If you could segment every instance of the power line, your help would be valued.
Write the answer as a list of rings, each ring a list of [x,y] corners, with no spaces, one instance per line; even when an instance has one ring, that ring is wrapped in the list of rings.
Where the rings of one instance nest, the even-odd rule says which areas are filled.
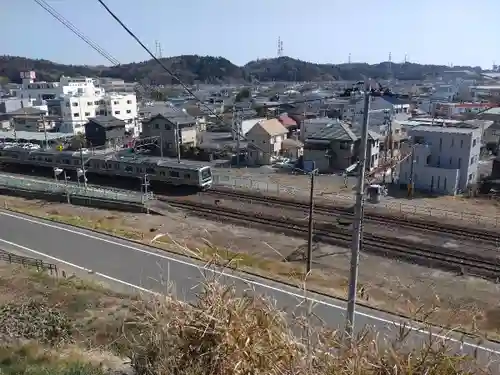
[[[120,62],[96,43],[89,38],[84,35],[74,24],[69,21],[56,10],[51,6],[44,0],[34,0],[36,3],[51,15],[57,20],[70,30],[88,45],[95,50],[114,65],[120,65]]]
[[[193,97],[199,102],[201,103],[203,107],[207,109],[210,114],[212,115],[222,123],[226,123],[220,115],[218,114],[198,97],[180,78],[163,63],[158,59],[155,55],[124,23],[104,2],[103,0],[97,0],[115,21],[119,23],[122,28],[147,52],[154,61],[162,67],[164,71],[168,73],[171,77],[175,79],[178,83],[187,93]],[[238,136],[245,136],[237,129],[232,130],[237,132]],[[255,145],[260,151],[265,151],[259,147]]]

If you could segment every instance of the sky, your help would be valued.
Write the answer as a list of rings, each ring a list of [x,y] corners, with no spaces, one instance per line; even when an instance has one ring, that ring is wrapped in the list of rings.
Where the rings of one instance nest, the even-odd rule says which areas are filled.
[[[324,63],[346,63],[351,53],[351,61],[374,63],[387,60],[390,52],[393,62],[407,61],[422,63],[481,66],[488,69],[495,62],[500,65],[500,45],[497,41],[500,34],[500,23],[497,18],[500,13],[500,1],[496,0],[383,0],[251,0],[104,0],[110,8],[154,53],[156,40],[161,43],[163,57],[190,54],[222,56],[239,65],[258,58],[276,57],[278,37],[283,41],[283,54],[303,60]],[[0,54],[42,58],[66,64],[111,65],[106,59],[86,44],[32,0],[0,0]],[[81,32],[122,63],[148,60],[148,55],[121,27],[96,0],[45,0],[58,12],[77,27]]]

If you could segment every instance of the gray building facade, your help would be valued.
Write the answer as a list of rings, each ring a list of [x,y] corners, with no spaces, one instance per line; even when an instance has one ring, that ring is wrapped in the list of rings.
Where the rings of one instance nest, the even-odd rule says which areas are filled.
[[[412,143],[412,155],[404,160],[400,165],[399,180],[400,184],[409,184],[413,178],[414,189],[434,193],[446,195],[453,195],[466,191],[468,187],[478,182],[478,171],[480,156],[482,132],[481,128],[426,126],[418,126],[409,130],[408,134]]]

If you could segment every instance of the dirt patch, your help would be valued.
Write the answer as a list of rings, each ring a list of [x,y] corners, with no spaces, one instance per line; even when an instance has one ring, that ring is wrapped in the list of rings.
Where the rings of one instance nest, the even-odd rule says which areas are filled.
[[[17,198],[4,197],[8,207],[40,216],[121,235],[131,239],[149,241],[154,237],[163,234],[163,242],[157,243],[160,247],[179,252],[181,246],[173,245],[172,240],[196,250],[192,252],[208,257],[216,254],[225,259],[236,257],[237,266],[297,283],[304,268],[300,261],[284,263],[282,259],[294,252],[300,255],[305,249],[305,240],[277,234],[189,217],[181,212],[165,217],[129,214],[125,215],[115,212],[57,204],[48,204],[40,202],[30,202]],[[364,303],[387,310],[412,315],[424,305],[424,310],[435,309],[432,321],[437,323],[463,327],[472,330],[487,330],[490,335],[500,337],[500,323],[491,316],[498,306],[499,285],[479,279],[460,276],[369,255],[362,255],[360,269],[360,285],[364,290]],[[315,269],[309,281],[316,289],[343,298],[346,294],[349,263],[349,255],[345,249],[324,245],[316,246],[314,254],[316,258]],[[73,306],[76,311],[82,310],[87,298],[83,296],[71,297],[69,306]],[[7,295],[22,294],[20,290],[8,290]]]

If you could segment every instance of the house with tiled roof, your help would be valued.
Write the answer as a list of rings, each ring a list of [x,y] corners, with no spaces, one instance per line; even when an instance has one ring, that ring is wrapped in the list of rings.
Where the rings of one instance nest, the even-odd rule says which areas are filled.
[[[271,164],[273,158],[279,156],[282,151],[282,144],[285,139],[287,139],[288,130],[276,119],[269,119],[267,120],[259,121],[246,133],[246,137],[248,144],[248,163],[251,165],[267,165]]]
[[[359,153],[361,142],[361,134],[359,129],[351,127],[348,123],[340,120],[333,120],[325,126],[313,133],[308,135],[305,141],[304,148],[304,161],[314,161],[317,168],[324,173],[344,171],[356,164],[359,158]],[[372,170],[378,166],[380,149],[380,140],[381,136],[373,131],[369,131],[368,136],[367,161],[367,169]]]

